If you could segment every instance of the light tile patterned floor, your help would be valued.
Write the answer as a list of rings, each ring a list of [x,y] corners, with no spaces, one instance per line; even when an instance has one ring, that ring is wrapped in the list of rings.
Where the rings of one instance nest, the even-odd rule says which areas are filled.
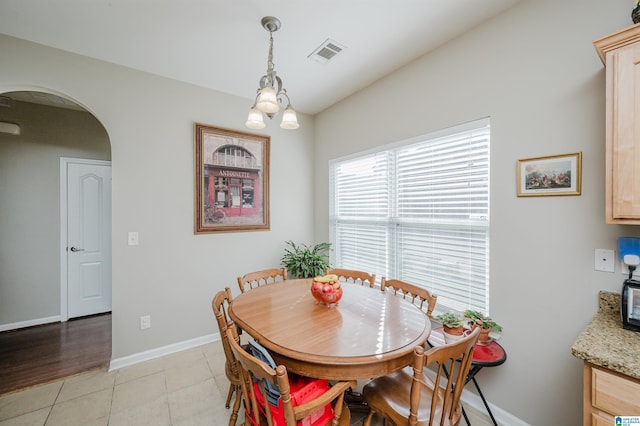
[[[5,396],[0,398],[0,426],[116,426],[125,425],[174,426],[227,425],[230,413],[224,406],[229,384],[224,373],[224,356],[220,343],[216,342],[111,372],[92,372]],[[363,413],[352,413],[352,425],[362,424]],[[380,420],[373,423],[379,426]],[[242,424],[242,416],[238,424]]]

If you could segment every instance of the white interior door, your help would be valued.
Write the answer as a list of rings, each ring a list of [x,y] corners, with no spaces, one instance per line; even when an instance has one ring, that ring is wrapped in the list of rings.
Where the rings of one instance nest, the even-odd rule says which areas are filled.
[[[111,283],[111,165],[87,163],[88,164],[68,162],[67,167],[67,242],[66,246],[67,268],[67,296],[68,318],[78,317],[110,311],[112,298]]]

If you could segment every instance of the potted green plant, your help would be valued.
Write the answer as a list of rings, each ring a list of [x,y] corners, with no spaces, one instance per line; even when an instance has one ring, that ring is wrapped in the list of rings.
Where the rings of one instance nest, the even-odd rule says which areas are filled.
[[[444,338],[446,343],[450,343],[459,339],[462,338],[464,330],[464,318],[460,314],[453,312],[447,312],[436,316],[437,320],[442,323],[443,327]]]
[[[312,278],[318,275],[324,275],[329,267],[329,251],[332,245],[326,242],[320,243],[313,246],[309,246],[305,244],[296,244],[292,241],[285,241],[289,248],[285,248],[285,252],[281,259],[281,265],[287,268],[288,275],[294,278]]]
[[[480,335],[478,339],[478,344],[485,345],[489,343],[491,339],[488,334],[494,331],[499,333],[503,330],[502,326],[495,322],[492,318],[474,310],[465,310],[464,317],[469,319],[472,324],[472,327],[481,327],[481,331]]]

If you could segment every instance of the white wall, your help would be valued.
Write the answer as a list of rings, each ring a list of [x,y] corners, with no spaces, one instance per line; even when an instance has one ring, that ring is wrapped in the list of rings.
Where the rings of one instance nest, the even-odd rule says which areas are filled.
[[[463,37],[401,69],[386,78],[318,115],[315,120],[302,116],[300,130],[288,133],[271,124],[264,132],[271,135],[271,231],[195,236],[193,232],[193,121],[242,130],[249,101],[0,35],[3,62],[0,68],[0,92],[43,89],[60,93],[87,107],[105,127],[111,143],[113,167],[113,357],[117,358],[215,332],[209,305],[213,293],[228,284],[237,295],[234,280],[239,273],[277,264],[285,240],[320,241],[328,239],[327,205],[327,160],[481,117],[491,116],[492,132],[491,178],[491,314],[506,327],[502,342],[510,356],[502,367],[482,371],[478,377],[491,402],[533,425],[581,424],[581,362],[571,356],[569,346],[597,309],[597,292],[601,289],[619,291],[623,275],[593,271],[594,248],[615,248],[617,236],[640,236],[639,227],[604,225],[604,69],[590,42],[630,24],[631,1],[523,0],[518,6]],[[519,198],[515,195],[515,166],[517,159],[577,151],[583,152],[583,187],[582,196]],[[140,246],[126,246],[127,231],[140,231]],[[139,331],[139,315],[152,315],[152,329]]]
[[[84,158],[110,160],[110,149],[108,137],[102,126],[90,113],[15,101],[13,108],[0,108],[0,120],[20,124],[22,134],[18,136],[0,133],[0,328],[34,320],[57,318],[60,314],[60,194],[59,185],[60,157]]]
[[[631,1],[614,2],[603,0],[525,0],[504,14],[438,50],[419,59],[316,116],[315,185],[315,206],[327,205],[328,160],[486,116],[491,116],[491,192],[490,293],[491,315],[505,327],[501,341],[509,356],[504,366],[484,370],[477,376],[486,396],[499,407],[533,425],[582,425],[582,363],[571,355],[570,348],[579,333],[597,311],[597,293],[602,289],[619,292],[624,276],[618,273],[594,272],[594,248],[616,249],[618,236],[640,236],[640,227],[611,225],[604,223],[604,160],[605,90],[604,68],[593,47],[592,40],[631,25]],[[581,196],[517,198],[515,184],[516,160],[524,158],[576,152],[583,152],[583,183]],[[326,209],[316,209],[315,232],[316,240],[328,240],[328,219]]]
[[[0,71],[0,93],[17,90],[44,90],[63,95],[86,107],[105,126],[111,145],[113,185],[113,359],[218,332],[209,304],[215,292],[229,285],[237,295],[236,277],[248,271],[278,265],[287,239],[312,243],[313,199],[311,193],[313,174],[312,151],[314,121],[305,115],[298,116],[302,126],[296,131],[282,131],[274,121],[262,132],[271,136],[271,231],[194,235],[194,122],[242,130],[251,101],[102,62],[9,37],[0,35],[0,50],[4,54]],[[140,246],[127,246],[127,231],[139,231]],[[138,328],[140,315],[151,315],[152,328],[142,331]]]

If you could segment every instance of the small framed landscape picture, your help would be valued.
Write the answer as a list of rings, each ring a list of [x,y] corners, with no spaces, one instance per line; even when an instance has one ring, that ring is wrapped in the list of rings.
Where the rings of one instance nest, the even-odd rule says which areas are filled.
[[[530,196],[546,196],[577,195],[581,195],[581,152],[568,154],[524,159],[518,160],[517,165],[517,196],[521,197]]]

